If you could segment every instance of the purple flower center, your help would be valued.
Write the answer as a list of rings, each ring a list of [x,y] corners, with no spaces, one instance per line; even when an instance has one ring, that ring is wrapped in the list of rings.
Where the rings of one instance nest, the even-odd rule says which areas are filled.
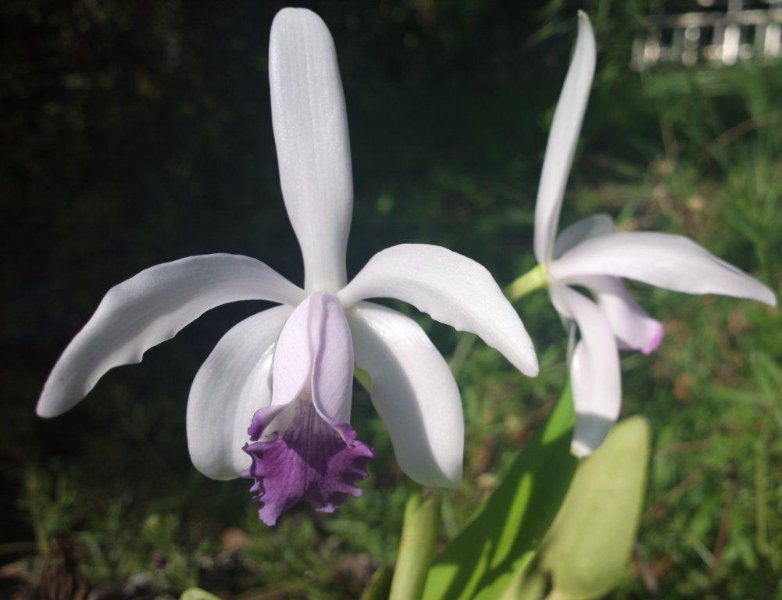
[[[366,465],[373,456],[373,449],[357,439],[356,433],[348,423],[330,424],[321,417],[309,399],[299,398],[283,412],[293,415],[287,427],[267,440],[261,440],[262,434],[277,415],[286,416],[271,407],[257,411],[249,431],[252,442],[242,448],[252,457],[252,465],[243,475],[255,479],[251,489],[253,501],[260,504],[259,518],[268,525],[273,526],[281,514],[303,499],[316,510],[329,513],[348,498],[360,496],[362,491],[354,484],[367,476]]]

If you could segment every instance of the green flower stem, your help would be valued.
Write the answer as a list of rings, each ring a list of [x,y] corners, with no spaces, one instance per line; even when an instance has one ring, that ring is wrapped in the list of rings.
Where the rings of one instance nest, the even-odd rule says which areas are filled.
[[[465,362],[477,340],[477,336],[474,334],[464,334],[460,337],[449,362],[450,369],[454,377],[458,374]]]
[[[423,500],[421,489],[417,488],[408,498],[406,506],[400,546],[390,592],[389,600],[420,600],[436,544],[440,515],[440,499],[436,496]]]
[[[548,283],[548,279],[546,269],[544,265],[538,265],[511,283],[505,290],[505,294],[511,302],[515,302],[534,291],[547,287]]]

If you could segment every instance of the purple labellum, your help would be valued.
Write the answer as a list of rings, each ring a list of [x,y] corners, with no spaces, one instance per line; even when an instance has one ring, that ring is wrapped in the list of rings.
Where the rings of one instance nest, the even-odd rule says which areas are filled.
[[[259,441],[264,430],[280,411],[265,409],[259,410],[254,417],[250,432],[252,443],[246,444],[243,449],[252,457],[252,464],[244,475],[255,480],[250,490],[254,501],[262,505],[258,516],[267,525],[273,526],[281,514],[303,499],[316,510],[329,513],[348,498],[360,496],[362,491],[354,484],[367,476],[366,465],[373,456],[373,449],[357,439],[355,432],[348,423],[331,425],[322,418],[308,399],[299,399],[284,412],[295,411],[291,422],[284,430],[266,441]]]

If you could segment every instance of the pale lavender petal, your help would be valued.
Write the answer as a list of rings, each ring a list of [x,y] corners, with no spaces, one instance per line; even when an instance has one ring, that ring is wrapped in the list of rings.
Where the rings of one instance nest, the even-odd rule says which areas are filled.
[[[579,11],[578,22],[578,34],[573,56],[555,112],[547,144],[536,203],[534,251],[539,264],[547,264],[551,260],[555,236],[564,192],[572,163],[595,70],[596,52],[594,36],[590,22],[585,13]]]
[[[238,477],[249,465],[249,458],[242,450],[242,445],[248,440],[247,427],[256,411],[270,403],[272,393],[271,376],[272,360],[275,344],[282,328],[292,311],[290,306],[279,306],[254,315],[237,324],[223,336],[199,370],[191,387],[187,407],[187,437],[190,456],[197,469],[207,476],[216,479],[227,479]]]
[[[650,317],[635,301],[622,282],[617,278],[608,276],[579,279],[577,283],[587,288],[595,295],[598,305],[607,319],[614,334],[620,343],[620,348],[638,350],[645,354],[650,354],[658,348],[664,336],[664,327],[660,322]]]
[[[354,362],[354,357],[351,333],[342,306],[336,298],[328,294],[319,294],[319,315],[312,314],[310,324],[311,334],[316,350],[313,362],[311,377],[312,400],[319,413],[331,423],[345,423],[350,421]]]
[[[397,460],[401,469],[417,482],[426,485],[453,486],[459,483],[462,473],[464,429],[461,401],[457,387],[448,365],[417,323],[394,310],[363,301],[347,311],[355,346],[357,364],[368,372],[371,378],[371,400],[390,434]]]
[[[178,331],[210,309],[225,303],[243,300],[269,300],[286,304],[297,304],[303,297],[303,291],[263,263],[248,257],[224,254],[189,257],[149,268],[109,290],[92,317],[64,351],[46,382],[36,409],[41,417],[54,417],[70,409],[82,399],[108,370],[117,366],[140,362],[146,350],[173,337]]]
[[[350,333],[341,305],[336,297],[320,292],[311,295],[294,310],[281,332],[274,356],[272,406],[284,406],[298,398],[305,397],[314,402],[316,408],[326,420],[332,423],[349,422],[352,397],[352,385],[354,358]],[[284,419],[274,425],[284,429]]]
[[[334,44],[326,25],[316,14],[306,9],[286,8],[277,13],[272,26],[269,53],[269,70],[273,124],[282,190],[288,214],[302,249],[305,268],[305,289],[310,292],[317,290],[335,292],[344,286],[346,280],[345,261],[346,247],[351,220],[353,192],[350,149],[345,104]]]
[[[559,233],[555,241],[553,255],[554,259],[558,258],[573,247],[587,239],[608,233],[614,232],[615,228],[613,219],[608,214],[595,214],[580,220],[569,226]]]
[[[259,435],[276,415],[268,412],[266,424],[260,418],[254,424],[253,441],[243,448],[251,457],[252,463],[245,476],[255,479],[251,491],[254,501],[262,505],[258,516],[267,525],[274,525],[281,514],[303,500],[316,510],[332,513],[347,498],[362,495],[356,483],[367,476],[366,465],[373,455],[372,449],[357,439],[354,431],[347,422],[334,427],[322,419],[311,402],[301,400],[283,410],[294,412],[287,429],[271,439],[258,441]]]
[[[575,281],[589,276],[608,275],[632,279],[676,291],[694,294],[714,294],[758,300],[772,306],[776,306],[776,298],[770,289],[744,272],[714,256],[697,244],[685,237],[657,232],[623,232],[603,235],[585,240],[550,265],[550,276],[562,282]]]
[[[314,307],[317,312],[319,302],[316,296],[310,295],[294,309],[282,329],[274,351],[272,377],[273,385],[271,407],[283,407],[302,397],[311,398],[310,382],[313,362],[316,350],[311,335],[311,318]],[[283,428],[285,424],[276,424]]]
[[[477,262],[439,246],[419,244],[402,244],[378,252],[345,288],[337,294],[344,306],[349,307],[364,299],[375,297],[395,298],[407,302],[441,322],[451,325],[458,330],[474,333],[500,352],[515,366],[525,374],[533,377],[538,371],[538,363],[532,343],[519,317],[489,272]]]
[[[571,447],[577,456],[586,456],[597,448],[618,416],[621,405],[621,375],[618,351],[614,337],[606,318],[594,303],[577,292],[566,287],[554,284],[551,288],[551,294],[567,307],[578,325],[581,338],[576,347],[571,364],[571,374],[577,422]]]

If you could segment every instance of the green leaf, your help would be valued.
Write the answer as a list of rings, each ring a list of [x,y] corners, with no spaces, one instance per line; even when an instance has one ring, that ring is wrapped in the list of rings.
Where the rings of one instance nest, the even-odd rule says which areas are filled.
[[[577,464],[569,449],[574,419],[571,395],[568,387],[557,403],[547,421],[530,444],[513,461],[497,489],[484,503],[470,522],[435,561],[427,579],[423,597],[427,600],[455,600],[500,597],[510,584],[514,573],[524,561],[528,561],[552,522],[566,493]]]
[[[190,588],[185,590],[180,597],[180,600],[220,600],[220,598],[202,589],[198,588]]]
[[[564,503],[539,551],[539,564],[543,570],[550,573],[554,588],[550,597],[565,600],[583,600],[602,597],[614,588],[627,573],[628,561],[637,532],[646,484],[650,447],[650,429],[645,418],[638,416],[624,420],[614,427],[598,450],[579,465]]]
[[[416,600],[420,598],[434,551],[440,518],[440,502],[438,497],[432,497],[422,502],[422,495],[420,489],[410,495],[406,507],[399,552],[389,595],[389,600]]]
[[[394,571],[392,567],[388,566],[384,566],[377,569],[370,579],[359,600],[387,600],[389,597],[392,578]]]
[[[544,596],[547,586],[547,581],[544,574],[531,568],[534,562],[536,555],[535,553],[527,553],[528,559],[524,561],[518,566],[511,579],[510,583],[499,598],[499,600],[538,600]]]

